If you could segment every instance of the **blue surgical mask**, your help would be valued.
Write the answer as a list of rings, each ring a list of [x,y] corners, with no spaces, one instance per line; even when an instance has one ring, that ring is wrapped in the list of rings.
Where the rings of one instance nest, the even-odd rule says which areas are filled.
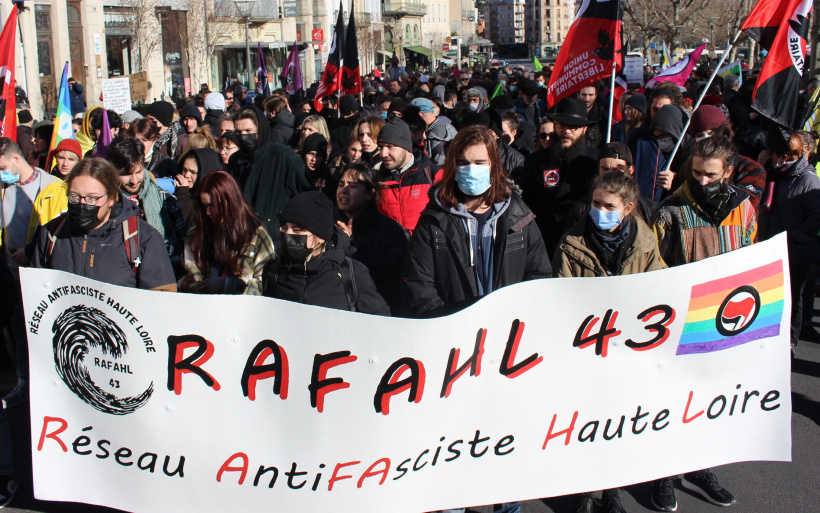
[[[600,210],[593,206],[590,207],[589,215],[593,222],[599,229],[607,231],[614,229],[621,223],[621,211],[608,211]]]
[[[381,118],[385,120],[387,120],[388,117],[388,113],[386,112],[382,112],[381,114]]]
[[[518,88],[517,86],[511,86],[509,87],[510,91],[511,92],[516,92]]]
[[[379,86],[378,89],[380,93],[383,93],[384,92],[384,88],[381,86]]]
[[[10,168],[5,170],[0,170],[0,180],[3,184],[10,185],[17,183],[20,179],[20,175],[12,173]]]
[[[459,188],[465,195],[472,196],[481,196],[490,186],[491,167],[487,165],[468,164],[470,165],[458,166],[456,169],[455,179]]]
[[[537,82],[537,86],[540,88],[543,88],[544,87],[544,83],[540,82]]]

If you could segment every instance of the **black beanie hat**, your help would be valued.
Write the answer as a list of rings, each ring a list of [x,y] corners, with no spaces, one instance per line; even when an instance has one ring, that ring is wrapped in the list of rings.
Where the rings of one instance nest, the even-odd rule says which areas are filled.
[[[326,155],[328,140],[320,133],[314,132],[305,139],[302,145],[302,155],[315,151],[320,153],[325,152]]]
[[[279,219],[281,223],[290,222],[327,241],[331,239],[334,231],[334,219],[333,206],[329,198],[323,193],[319,191],[307,191],[299,194],[290,199],[280,214]]]
[[[512,109],[514,106],[514,102],[512,98],[506,94],[502,94],[494,98],[490,101],[490,108],[498,110]]]
[[[537,96],[539,89],[535,81],[528,79],[524,79],[519,82],[518,91],[523,94],[529,96]]]
[[[341,98],[339,104],[340,114],[343,116],[348,116],[353,113],[358,112],[359,106],[355,96],[351,95],[346,95]]]
[[[182,109],[180,113],[180,120],[189,117],[197,120],[198,125],[202,123],[202,119],[200,111],[194,103],[187,103]]]
[[[173,118],[175,109],[172,103],[161,101],[155,101],[148,107],[147,115],[150,115],[157,119],[164,127],[169,127],[173,121]]]
[[[645,115],[646,115],[647,111],[647,99],[645,95],[641,94],[635,94],[626,100],[625,105],[630,106]]]
[[[393,118],[380,129],[378,136],[378,143],[382,143],[391,144],[402,148],[408,151],[412,151],[412,136],[408,125],[399,118]]]
[[[298,113],[294,115],[294,121],[293,128],[295,129],[301,126],[306,118],[310,116],[311,114],[307,112],[298,112]]]
[[[31,114],[29,110],[23,109],[25,110],[20,110],[17,114],[18,119],[18,123],[24,124],[25,123],[31,122],[33,119]]]

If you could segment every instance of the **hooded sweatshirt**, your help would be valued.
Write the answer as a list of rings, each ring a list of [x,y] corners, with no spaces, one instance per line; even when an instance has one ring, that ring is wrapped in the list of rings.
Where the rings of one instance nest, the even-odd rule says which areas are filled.
[[[659,130],[671,136],[674,142],[683,135],[683,140],[670,169],[677,174],[691,153],[692,138],[688,135],[683,133],[683,128],[687,114],[677,106],[671,105],[666,105],[657,112],[649,127],[640,127],[632,132],[636,135],[630,139],[629,145],[634,157],[635,167],[634,176],[642,196],[649,198],[656,202],[660,202],[667,194],[663,188],[657,185],[658,174],[667,168],[671,151],[663,152],[652,135],[654,130]],[[683,182],[677,176],[671,190],[675,189]]]
[[[175,193],[180,208],[188,226],[193,227],[196,223],[196,212],[194,208],[194,200],[196,192],[204,177],[212,171],[221,170],[225,167],[222,162],[220,156],[215,150],[208,148],[201,148],[197,149],[193,149],[181,157],[180,161],[183,162],[187,159],[188,154],[192,154],[196,160],[199,171],[196,180],[192,187],[177,187]]]

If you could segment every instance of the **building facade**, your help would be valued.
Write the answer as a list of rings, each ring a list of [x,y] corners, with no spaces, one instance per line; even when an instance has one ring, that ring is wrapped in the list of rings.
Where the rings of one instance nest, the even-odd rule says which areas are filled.
[[[526,0],[526,39],[532,50],[534,56],[541,58],[553,58],[557,56],[558,50],[566,37],[574,17],[575,5],[572,0]]]
[[[495,0],[486,4],[484,10],[485,30],[484,37],[494,42],[500,52],[506,51],[512,46],[525,43],[525,4],[524,0]]]

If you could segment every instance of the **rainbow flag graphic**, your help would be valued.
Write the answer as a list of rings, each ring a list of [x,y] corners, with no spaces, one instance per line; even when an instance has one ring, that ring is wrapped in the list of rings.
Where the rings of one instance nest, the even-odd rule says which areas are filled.
[[[750,342],[779,335],[784,309],[784,277],[782,259],[769,264],[735,275],[692,286],[689,306],[682,335],[677,348],[677,355],[693,354],[719,351]]]

